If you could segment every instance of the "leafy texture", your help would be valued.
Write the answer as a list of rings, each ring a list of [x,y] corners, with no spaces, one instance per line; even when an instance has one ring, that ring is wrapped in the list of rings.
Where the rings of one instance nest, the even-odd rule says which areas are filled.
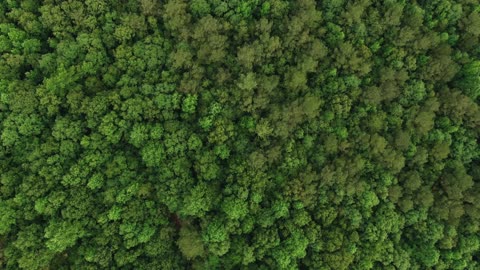
[[[480,2],[476,0],[401,1],[225,0],[43,0],[0,0],[0,269],[235,269],[480,269]]]

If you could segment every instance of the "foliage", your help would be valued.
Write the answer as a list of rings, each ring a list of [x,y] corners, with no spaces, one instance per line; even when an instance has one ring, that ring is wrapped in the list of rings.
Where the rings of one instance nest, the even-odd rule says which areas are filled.
[[[480,269],[480,2],[476,0],[403,1],[223,0],[105,0],[68,1],[0,0],[0,269],[412,269]]]

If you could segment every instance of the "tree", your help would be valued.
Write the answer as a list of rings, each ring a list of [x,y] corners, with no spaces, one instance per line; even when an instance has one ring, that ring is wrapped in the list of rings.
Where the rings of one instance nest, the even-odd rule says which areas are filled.
[[[109,1],[105,0],[67,1],[0,0],[0,269],[378,269],[477,269],[480,230],[479,141],[480,110],[479,10],[473,1],[394,1],[232,0]]]
[[[74,223],[70,223],[59,221],[53,221],[45,228],[45,237],[48,239],[46,243],[47,248],[51,250],[56,253],[62,252],[69,247],[73,246],[78,239],[82,238],[85,233],[83,226],[78,222]]]
[[[201,236],[196,230],[196,229],[189,225],[185,225],[180,229],[179,238],[177,241],[177,243],[183,255],[188,259],[193,259],[199,256],[203,256],[205,252]]]

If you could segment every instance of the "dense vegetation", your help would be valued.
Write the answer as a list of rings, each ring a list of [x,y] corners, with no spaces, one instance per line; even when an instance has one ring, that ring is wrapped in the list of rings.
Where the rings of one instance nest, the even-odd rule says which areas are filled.
[[[0,269],[467,269],[480,269],[480,2],[476,0],[391,0],[325,1],[303,0],[2,0],[0,10]]]

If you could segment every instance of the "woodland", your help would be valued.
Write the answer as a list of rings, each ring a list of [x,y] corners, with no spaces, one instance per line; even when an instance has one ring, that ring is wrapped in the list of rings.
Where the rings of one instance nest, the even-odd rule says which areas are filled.
[[[84,0],[0,0],[0,269],[62,270],[71,269],[163,269],[318,270],[371,269],[394,270],[480,270],[480,0],[470,0]]]

